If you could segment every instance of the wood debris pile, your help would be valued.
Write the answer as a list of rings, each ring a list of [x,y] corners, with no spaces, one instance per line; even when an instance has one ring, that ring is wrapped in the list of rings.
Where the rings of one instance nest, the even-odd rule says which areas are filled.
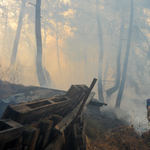
[[[95,78],[89,88],[85,85],[72,85],[65,95],[48,98],[26,103],[21,103],[17,105],[8,105],[0,121],[0,149],[3,150],[11,149],[22,150],[50,150],[75,149],[79,149],[86,150],[86,142],[84,134],[84,122],[82,118],[82,112],[85,105],[93,98],[94,94],[91,92],[96,82]]]

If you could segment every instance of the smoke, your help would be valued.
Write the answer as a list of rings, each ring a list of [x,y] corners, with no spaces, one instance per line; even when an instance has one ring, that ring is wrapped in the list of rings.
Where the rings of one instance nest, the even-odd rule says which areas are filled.
[[[120,109],[116,109],[114,108],[115,102],[115,100],[111,99],[109,99],[108,106],[102,106],[104,107],[100,108],[100,111],[103,115],[103,113],[108,116],[110,116],[111,119],[117,118],[117,119],[121,120],[129,125],[134,127],[134,128],[140,135],[144,132],[149,130],[150,129],[150,125],[147,119],[147,113],[146,102],[146,98],[138,99],[132,99],[125,97],[123,97],[121,107]]]
[[[98,78],[99,63],[103,63],[102,70],[102,78],[104,97],[106,103],[108,103],[108,107],[101,108],[113,111],[119,119],[126,120],[128,123],[138,127],[139,123],[143,131],[147,126],[145,100],[150,96],[148,84],[150,80],[149,74],[150,70],[149,68],[150,62],[148,57],[150,36],[149,31],[149,19],[150,11],[146,2],[139,0],[134,1],[134,27],[131,46],[131,51],[129,58],[126,83],[120,110],[115,110],[114,108],[116,101],[117,93],[113,94],[110,100],[106,101],[105,91],[114,86],[116,81],[117,57],[121,20],[122,4],[125,10],[124,14],[125,22],[121,60],[121,71],[122,73],[129,24],[130,8],[130,0],[124,1],[124,6],[121,0],[107,1],[99,0],[99,10],[102,29],[103,43],[104,47],[103,62],[99,61],[99,49],[98,28],[96,22],[96,7],[94,1],[63,0],[59,1],[53,0],[50,1],[42,0],[41,11],[41,25],[43,53],[43,66],[50,75],[51,81],[54,85],[50,87],[64,90],[68,90],[71,84],[85,84],[89,86],[93,78]],[[35,24],[35,7],[34,9],[35,0],[30,1],[33,5],[26,3],[25,13],[23,19],[17,55],[16,58],[16,65],[19,61],[22,70],[19,74],[19,84],[40,86],[39,85],[36,72],[35,58],[36,59]],[[7,2],[4,0],[0,4],[1,5],[0,12],[1,19],[0,30],[0,57],[1,73],[10,66],[10,60],[15,37],[17,28],[17,23],[19,18],[20,4],[21,4],[19,0],[8,0]],[[62,77],[59,72],[56,40],[58,39],[59,54]],[[98,90],[96,85],[93,90],[96,94],[96,99],[98,96]],[[58,21],[58,34],[56,37],[56,27]]]

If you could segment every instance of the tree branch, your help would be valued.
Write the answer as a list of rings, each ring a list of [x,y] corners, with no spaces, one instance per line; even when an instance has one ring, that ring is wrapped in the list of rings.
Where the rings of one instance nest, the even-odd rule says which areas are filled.
[[[32,3],[29,2],[27,3],[36,7],[36,5]]]

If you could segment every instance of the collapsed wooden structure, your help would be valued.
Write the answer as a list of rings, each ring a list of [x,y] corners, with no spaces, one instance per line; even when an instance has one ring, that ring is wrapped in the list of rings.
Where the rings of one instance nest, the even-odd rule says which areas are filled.
[[[91,100],[94,95],[91,92],[96,82],[95,78],[89,88],[85,85],[72,85],[65,95],[48,98],[26,103],[21,103],[17,105],[11,105],[7,107],[0,121],[0,150],[12,150],[10,149],[17,150],[65,150],[86,150],[86,141],[84,133],[84,122],[82,118],[82,112],[85,105]]]

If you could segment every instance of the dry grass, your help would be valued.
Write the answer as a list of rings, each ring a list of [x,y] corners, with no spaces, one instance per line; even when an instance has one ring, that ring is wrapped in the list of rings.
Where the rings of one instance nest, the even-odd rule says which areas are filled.
[[[137,134],[134,130],[134,128],[127,126],[122,126],[108,131],[103,135],[98,135],[96,131],[95,130],[95,135],[96,137],[93,141],[93,139],[86,136],[87,142],[87,144],[88,150],[149,150],[150,148],[145,144],[144,139]]]
[[[133,126],[130,125],[130,126],[126,124],[120,120],[115,119],[115,118],[112,119],[105,117],[98,116],[100,117],[98,118],[91,116],[87,116],[89,117],[85,117],[86,126],[85,127],[85,133],[87,142],[87,146],[88,150],[150,150],[150,147],[148,147],[150,144],[150,132],[148,132],[141,137],[134,129]]]

